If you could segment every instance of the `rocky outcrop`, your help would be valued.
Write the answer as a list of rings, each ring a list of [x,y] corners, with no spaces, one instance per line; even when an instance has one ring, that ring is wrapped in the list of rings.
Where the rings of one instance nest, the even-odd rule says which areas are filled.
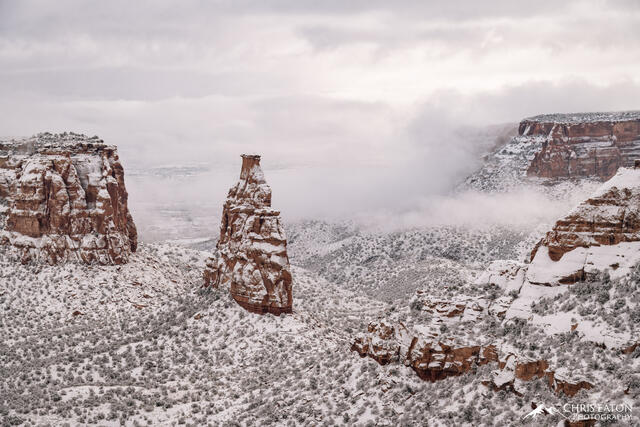
[[[554,372],[547,372],[547,377],[549,385],[554,391],[557,394],[564,394],[570,397],[576,395],[579,391],[592,389],[593,385],[589,381],[578,379],[574,379],[567,377],[566,378],[558,375]]]
[[[571,396],[583,389],[591,389],[593,385],[581,377],[571,377],[568,373],[551,370],[547,360],[526,358],[507,351],[500,357],[497,345],[473,343],[448,338],[432,330],[428,333],[411,331],[402,323],[392,323],[381,320],[369,323],[367,332],[357,336],[352,345],[351,350],[356,352],[362,357],[370,357],[382,365],[393,363],[399,363],[412,368],[422,380],[433,382],[472,371],[474,367],[492,363],[497,364],[497,369],[491,372],[491,378],[483,383],[494,390],[507,390],[521,395],[521,383],[539,379],[543,379],[554,392]]]
[[[548,178],[572,178],[595,177],[606,180],[612,177],[620,167],[632,167],[635,159],[640,157],[640,112],[622,112],[618,113],[596,113],[543,115],[525,119],[519,124],[519,134],[521,139],[542,140],[542,147],[532,160],[527,171],[527,175]]]
[[[367,333],[359,335],[354,341],[351,350],[356,352],[362,357],[371,357],[382,365],[394,362],[399,362],[411,367],[421,379],[432,382],[452,376],[458,376],[470,371],[473,366],[485,364],[497,360],[497,354],[494,346],[468,345],[451,342],[443,338],[435,338],[410,332],[402,323],[392,324],[382,321],[369,323]]]
[[[452,376],[457,376],[468,372],[475,366],[497,361],[497,353],[495,347],[491,345],[486,346],[476,345],[448,345],[442,342],[420,338],[416,338],[415,341],[409,351],[407,359],[409,365],[421,379],[432,382]]]
[[[527,272],[527,279],[530,283],[550,285],[574,283],[583,280],[589,275],[608,269],[615,275],[626,274],[635,263],[640,260],[640,169],[629,169],[623,168],[588,199],[579,205],[563,218],[557,221],[555,225],[535,247],[531,254],[531,263]]]
[[[521,396],[523,391],[520,386],[522,382],[527,382],[538,379],[545,380],[550,388],[557,394],[564,394],[571,397],[578,393],[580,390],[593,388],[593,385],[584,379],[577,377],[573,378],[567,374],[562,374],[556,371],[550,369],[549,364],[546,360],[537,360],[519,356],[513,353],[509,353],[499,361],[498,368],[491,373],[491,380],[482,382],[487,386],[497,391],[504,390],[513,392]]]
[[[357,352],[362,357],[368,356],[375,360],[381,365],[385,365],[392,362],[397,362],[405,359],[413,343],[414,338],[406,327],[401,323],[393,324],[383,321],[369,322],[367,333],[357,336],[352,345],[351,350]]]
[[[476,322],[486,315],[494,316],[497,320],[503,318],[513,298],[504,295],[494,299],[465,297],[459,296],[455,298],[444,299],[431,296],[427,291],[417,290],[410,303],[412,309],[418,309],[430,317],[433,323],[445,323],[449,320],[453,320],[467,322]]]
[[[292,279],[288,257],[286,239],[278,211],[271,208],[271,189],[266,183],[260,164],[260,155],[242,155],[243,162],[239,181],[229,192],[223,208],[220,235],[214,256],[208,260],[204,273],[205,286],[219,287],[228,285],[232,296],[243,308],[255,313],[271,313],[276,315],[292,312]]]
[[[104,144],[99,138],[70,133],[56,135],[45,133],[23,140],[0,141],[0,244],[8,245],[15,249],[23,262],[41,260],[53,264],[63,261],[71,260],[103,264],[121,264],[127,262],[131,253],[137,250],[137,231],[127,205],[128,196],[124,182],[124,171],[118,156],[116,147]]]

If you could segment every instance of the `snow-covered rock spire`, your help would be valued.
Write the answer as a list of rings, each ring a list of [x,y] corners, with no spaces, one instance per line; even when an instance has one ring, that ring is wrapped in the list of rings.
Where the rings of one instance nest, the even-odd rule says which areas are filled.
[[[223,208],[219,240],[214,255],[208,261],[204,273],[205,286],[219,287],[229,285],[231,295],[240,305],[251,312],[279,314],[292,312],[292,278],[286,249],[287,243],[278,211],[271,208],[271,190],[265,180],[260,164],[260,155],[242,155],[243,162],[239,181],[230,190]]]

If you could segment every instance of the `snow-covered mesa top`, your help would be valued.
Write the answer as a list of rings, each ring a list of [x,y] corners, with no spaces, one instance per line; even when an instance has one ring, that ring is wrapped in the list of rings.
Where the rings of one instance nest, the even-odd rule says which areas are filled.
[[[601,122],[619,122],[636,120],[640,120],[640,110],[633,110],[631,111],[607,112],[564,113],[543,114],[526,118],[521,121],[526,122],[538,122],[568,124],[590,123]]]
[[[130,255],[137,248],[137,231],[127,205],[128,196],[124,181],[124,171],[115,146],[105,144],[100,138],[65,132],[61,134],[41,133],[31,137],[0,142],[0,205],[5,206],[0,213],[0,244],[12,247],[12,254],[22,262],[43,261],[53,264],[66,261],[81,261],[87,263],[112,264],[122,264],[127,262]]]

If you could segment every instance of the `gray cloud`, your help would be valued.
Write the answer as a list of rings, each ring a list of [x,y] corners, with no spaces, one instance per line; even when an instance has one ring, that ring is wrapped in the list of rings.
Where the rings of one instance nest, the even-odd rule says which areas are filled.
[[[444,109],[462,120],[475,124],[490,123],[499,118],[502,121],[518,121],[523,118],[552,111],[562,113],[576,112],[633,110],[640,108],[640,84],[630,79],[624,79],[603,85],[594,84],[573,75],[558,81],[531,80],[517,85],[511,85],[495,90],[466,95],[456,91],[448,90],[436,93],[426,105],[430,108]]]
[[[424,200],[441,200],[461,177],[478,167],[481,155],[506,128],[487,125],[518,122],[522,117],[549,112],[637,109],[640,96],[640,11],[637,2],[523,2],[325,1],[127,1],[91,2],[64,0],[56,1],[0,1],[0,133],[10,136],[69,130],[98,135],[119,146],[126,169],[133,171],[174,164],[200,165],[209,172],[170,181],[137,175],[130,180],[131,204],[137,217],[149,216],[159,206],[181,205],[206,211],[215,227],[226,190],[237,177],[238,155],[243,152],[261,152],[267,176],[274,188],[274,201],[290,219],[311,216],[349,216],[376,211],[424,212]]]
[[[63,27],[71,23],[87,29],[108,29],[127,27],[133,32],[142,24],[151,23],[150,27],[160,29],[163,34],[184,24],[185,20],[197,25],[216,21],[217,17],[244,15],[316,15],[332,17],[343,15],[352,15],[375,12],[382,12],[411,19],[432,19],[475,20],[485,18],[542,16],[560,15],[573,7],[584,7],[584,3],[576,0],[559,3],[552,0],[544,0],[527,4],[506,0],[496,0],[481,3],[471,0],[440,3],[415,0],[401,0],[391,3],[384,0],[354,0],[350,1],[334,0],[317,1],[311,0],[222,0],[205,2],[196,0],[171,1],[163,0],[131,2],[124,0],[115,0],[108,2],[87,2],[80,0],[60,0],[53,4],[45,0],[27,0],[18,2],[4,1],[0,4],[0,9],[11,21],[2,28],[6,30],[25,29],[47,32],[58,26]],[[638,10],[638,5],[632,1],[624,2],[611,2],[615,7],[627,10]]]

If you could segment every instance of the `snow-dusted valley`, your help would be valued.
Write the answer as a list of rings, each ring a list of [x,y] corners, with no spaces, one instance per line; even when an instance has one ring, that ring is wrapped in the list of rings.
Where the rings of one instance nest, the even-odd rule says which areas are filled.
[[[116,150],[97,139],[73,134],[42,134],[27,140],[0,142],[0,417],[3,425],[362,425],[573,425],[639,424],[640,392],[640,172],[630,161],[640,134],[636,112],[613,115],[540,116],[523,121],[519,135],[492,148],[480,169],[460,183],[456,192],[472,191],[490,198],[522,187],[543,193],[552,201],[575,197],[579,203],[550,222],[525,226],[444,224],[389,230],[373,230],[353,221],[331,222],[315,219],[285,225],[271,201],[271,192],[256,156],[244,156],[240,175],[222,209],[220,236],[176,239],[179,234],[170,229],[164,242],[137,241]],[[588,405],[609,405],[598,412]]]
[[[411,369],[395,364],[381,366],[371,358],[361,358],[349,350],[357,332],[366,330],[368,321],[384,313],[415,326],[428,321],[429,314],[408,306],[395,308],[332,284],[303,268],[295,268],[295,313],[285,316],[248,314],[222,290],[201,290],[201,273],[207,253],[172,246],[143,244],[126,267],[24,266],[2,261],[2,394],[2,417],[5,424],[62,425],[92,424],[97,425],[235,425],[339,425],[346,424],[409,425],[512,424],[530,410],[531,401],[548,404],[584,401],[584,396],[557,396],[541,379],[524,388],[523,394],[492,390],[482,383],[490,379],[493,365],[479,366],[466,374],[431,383],[420,379]],[[489,331],[527,353],[539,352],[594,382],[603,378],[616,381],[590,394],[591,399],[615,400],[638,399],[637,358],[582,342],[575,333],[548,337],[542,330],[488,320],[477,326],[485,335]],[[564,312],[564,300],[554,299],[540,302],[540,313]],[[610,315],[616,301],[601,307],[597,301],[600,294],[576,296]],[[610,288],[612,294],[639,295],[637,287],[616,284]],[[453,332],[466,320],[455,319],[445,325]],[[484,288],[468,287],[472,294],[483,295]],[[599,287],[599,281],[588,286]]]

